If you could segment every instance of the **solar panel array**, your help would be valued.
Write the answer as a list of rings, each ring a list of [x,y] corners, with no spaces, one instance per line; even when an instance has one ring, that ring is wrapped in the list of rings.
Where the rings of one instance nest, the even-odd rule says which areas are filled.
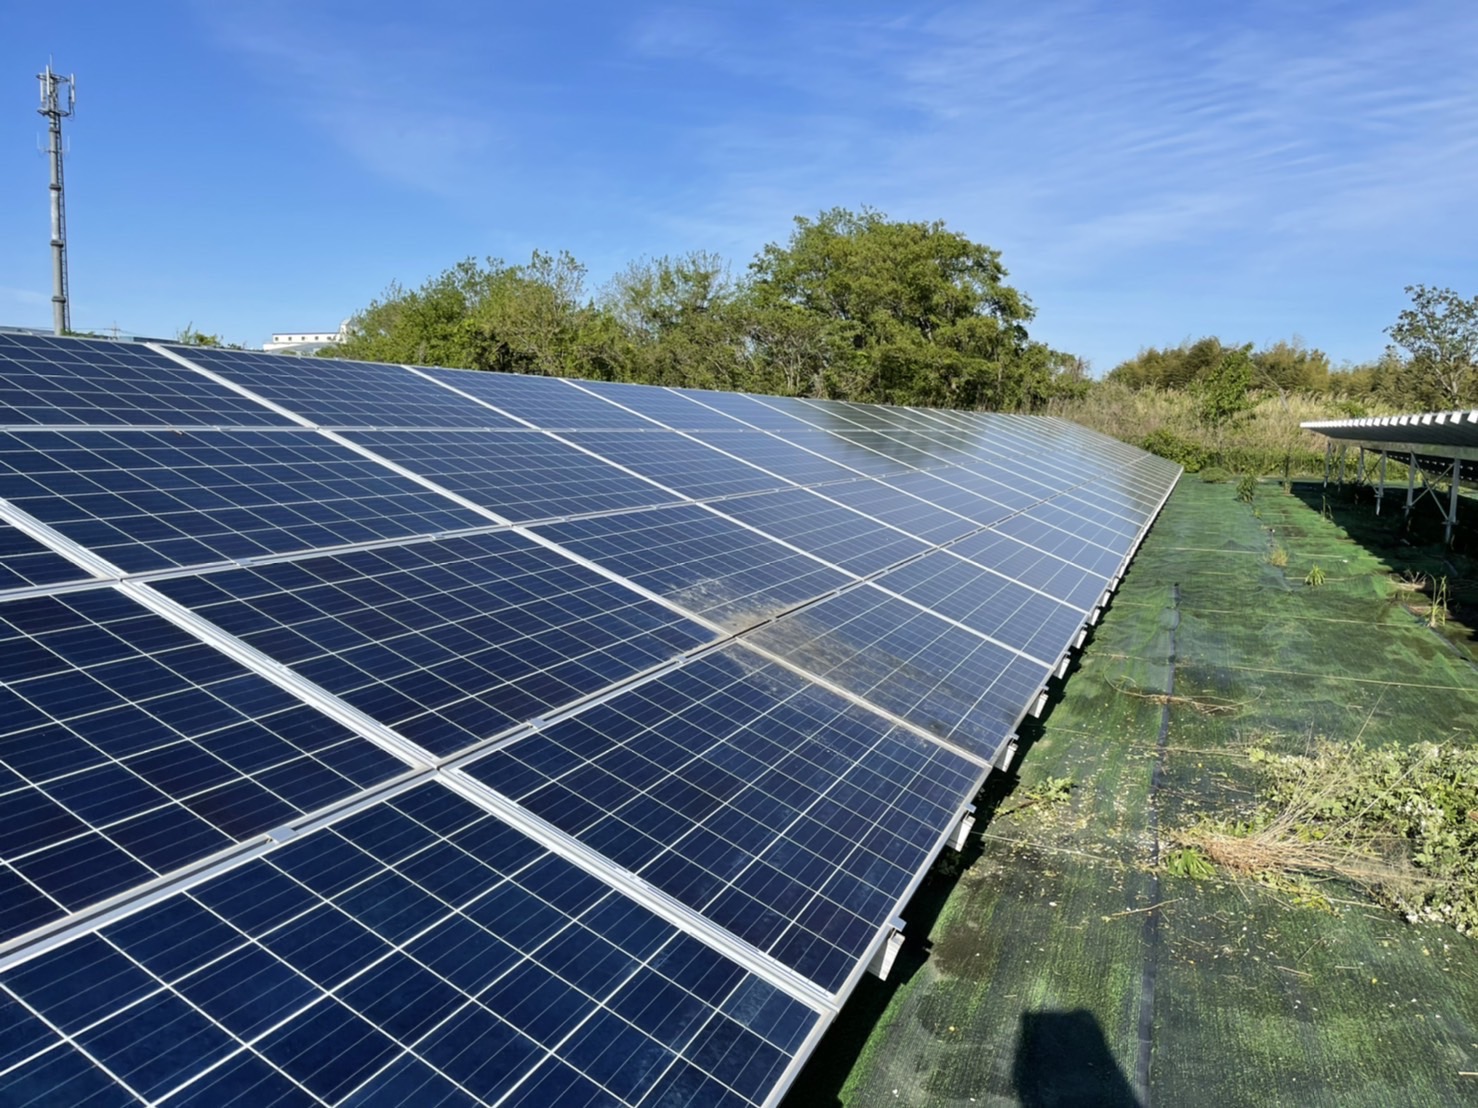
[[[18,1104],[766,1105],[777,1101],[895,924],[899,912],[1020,724],[1113,589],[1179,472],[1171,464],[1057,419],[900,408],[86,340],[0,335],[0,1101]]]

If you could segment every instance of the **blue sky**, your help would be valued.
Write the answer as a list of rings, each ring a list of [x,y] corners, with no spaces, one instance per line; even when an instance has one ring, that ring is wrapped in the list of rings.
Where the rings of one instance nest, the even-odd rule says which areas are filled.
[[[256,346],[273,331],[331,327],[397,280],[412,286],[469,254],[523,261],[532,249],[567,249],[588,266],[591,292],[630,259],[708,248],[742,268],[763,244],[787,237],[793,217],[838,205],[945,223],[1001,250],[1012,281],[1038,308],[1033,336],[1089,358],[1100,373],[1142,348],[1207,335],[1259,343],[1297,335],[1343,362],[1376,357],[1412,282],[1478,293],[1478,5],[1468,3],[1164,3],[914,4],[838,3],[582,4],[140,2],[8,6],[0,49],[0,322],[50,326],[46,170],[34,75],[49,59],[78,78],[78,114],[69,126],[68,213],[74,326],[169,336],[187,323]]]

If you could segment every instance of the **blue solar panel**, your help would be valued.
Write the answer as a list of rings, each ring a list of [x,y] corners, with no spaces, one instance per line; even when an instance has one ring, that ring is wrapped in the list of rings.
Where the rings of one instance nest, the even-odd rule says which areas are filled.
[[[967,538],[948,547],[948,554],[992,569],[1086,611],[1094,606],[1107,584],[1107,577],[1084,569],[1054,555],[1032,547],[1021,541],[993,529]]]
[[[899,436],[878,431],[854,428],[846,429],[836,429],[835,434],[843,440],[889,458],[897,463],[913,469],[927,469],[936,468],[946,464],[943,457],[906,443]]]
[[[514,800],[827,989],[835,992],[853,972],[978,783],[981,768],[773,665],[763,665],[731,647],[473,762],[464,772]]]
[[[317,424],[325,426],[436,427],[470,427],[511,428],[517,423],[399,366],[344,360],[312,359],[201,347],[176,347],[178,354]]]
[[[658,664],[714,637],[698,624],[516,534],[498,533],[391,547],[158,581],[157,589],[437,755],[447,755],[538,714]]]
[[[146,583],[101,584],[0,515],[0,939],[18,956],[0,976],[0,1103],[275,1104],[758,1104],[773,1101],[860,973],[997,754],[1174,482],[1177,467],[1062,421],[984,413],[942,412],[179,347],[205,374],[139,345],[1,337],[0,498]],[[139,603],[183,605],[211,647]],[[370,720],[450,765],[380,746]],[[340,436],[321,434],[214,380],[211,373]]]
[[[800,442],[753,431],[723,432],[694,432],[692,437],[711,447],[804,485],[850,480],[880,468],[866,459],[859,459],[868,469],[853,469],[843,454],[843,442],[823,433],[813,433]],[[878,462],[888,465],[887,459],[877,458]],[[899,472],[895,465],[891,472]],[[865,452],[854,450],[859,455]]]
[[[744,428],[742,423],[712,407],[697,403],[681,393],[663,388],[602,381],[579,381],[578,386],[603,399],[622,406],[673,430],[735,430]]]
[[[125,570],[134,572],[484,526],[491,521],[311,431],[112,431],[0,432],[0,496]]]
[[[0,602],[0,886],[0,941],[74,911],[396,775],[405,766],[391,756],[112,589],[103,588]]]
[[[672,508],[586,519],[539,527],[537,532],[690,610],[738,630],[855,579],[701,507],[680,505]]]
[[[345,437],[511,520],[524,521],[677,502],[680,498],[601,460],[538,432],[387,431],[383,432],[345,432]]]
[[[688,437],[668,431],[646,432],[576,432],[566,436],[569,440],[686,496],[702,499],[795,486],[792,482],[726,456]]]
[[[1110,550],[1069,533],[1037,517],[1034,511],[1007,519],[996,525],[995,530],[1080,567],[1105,579],[1114,575],[1122,565],[1128,549]]]
[[[437,380],[477,397],[511,415],[547,430],[557,431],[576,429],[658,429],[657,423],[609,402],[565,379],[507,373],[448,369],[428,369],[423,371]]]
[[[987,760],[994,757],[1051,673],[1049,668],[869,586],[862,586],[782,618],[752,633],[745,640]]]
[[[269,426],[290,425],[290,420],[140,344],[0,333],[0,425],[96,425]]]
[[[733,499],[721,503],[718,510],[858,575],[870,574],[928,549],[928,543],[835,502],[833,495],[839,489],[853,490],[855,485],[827,486],[816,493],[795,489]]]
[[[434,782],[321,830],[0,975],[8,1070],[0,1063],[0,1101],[77,1104],[103,1065],[122,1091],[163,1105],[372,1104],[760,1104],[819,1021],[818,1014]]]
[[[783,397],[757,396],[742,393],[672,387],[671,391],[756,428],[779,432],[810,431],[816,428],[815,422],[807,419],[802,402]]]
[[[921,497],[954,491],[963,499],[970,495],[963,491],[931,479],[928,474],[918,473],[905,477],[827,486],[817,490],[819,494],[894,527],[932,546],[959,538],[978,528],[981,524]],[[1006,509],[996,509],[988,514],[994,518],[1006,515]],[[984,505],[976,498],[966,501],[973,509]]]
[[[89,574],[17,528],[0,521],[0,591],[36,586],[53,585],[60,583],[88,579]]]
[[[941,551],[916,560],[881,577],[876,585],[1050,664],[1059,659],[1084,622],[1086,613],[1014,581]]]

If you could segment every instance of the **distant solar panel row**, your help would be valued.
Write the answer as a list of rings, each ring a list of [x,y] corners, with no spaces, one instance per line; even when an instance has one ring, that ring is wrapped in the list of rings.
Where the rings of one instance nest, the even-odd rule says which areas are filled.
[[[666,1105],[775,1103],[855,981],[1021,718],[1123,569],[1177,475],[1174,466],[1061,421],[268,356],[248,352],[0,335],[0,1099],[8,1103]]]

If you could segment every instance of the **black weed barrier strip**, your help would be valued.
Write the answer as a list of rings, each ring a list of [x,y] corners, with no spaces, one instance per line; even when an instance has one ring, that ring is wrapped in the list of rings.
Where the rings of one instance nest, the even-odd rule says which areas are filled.
[[[1160,897],[1159,861],[1160,855],[1158,796],[1164,780],[1171,711],[1170,698],[1174,696],[1176,656],[1176,633],[1179,623],[1180,590],[1177,582],[1172,587],[1165,696],[1157,742],[1156,759],[1152,773],[1148,801],[1147,823],[1151,838],[1150,855],[1149,897],[1151,905],[1158,905]],[[1150,1078],[1155,991],[1160,946],[1159,909],[1153,906],[1145,915],[1142,934],[1144,957],[1141,978],[1141,999],[1138,1023],[1138,1052],[1135,1071],[1135,1081],[1142,1108],[1150,1107]]]

